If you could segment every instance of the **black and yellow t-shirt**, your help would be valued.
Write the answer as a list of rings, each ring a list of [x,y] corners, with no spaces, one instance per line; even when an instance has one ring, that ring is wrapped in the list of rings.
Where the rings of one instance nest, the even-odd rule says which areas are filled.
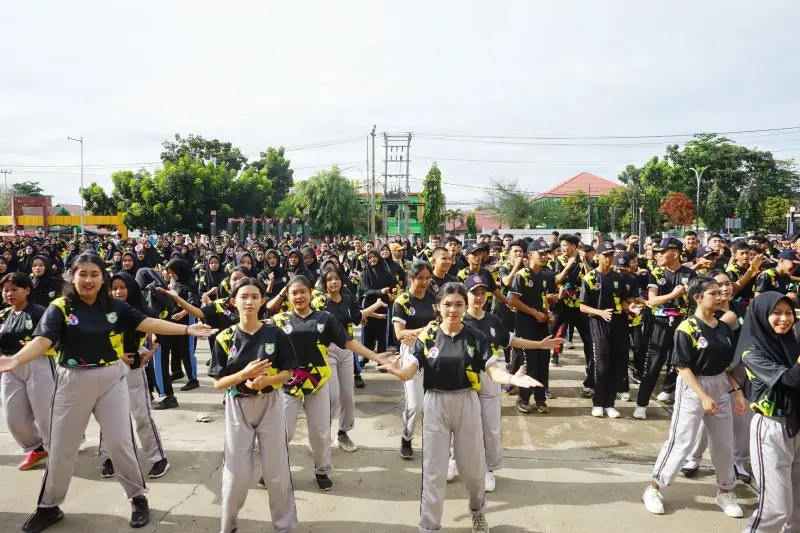
[[[12,308],[8,307],[0,310],[0,352],[6,356],[11,356],[17,353],[21,349],[23,345],[32,340],[34,331],[45,312],[45,308],[39,305],[30,302],[21,312],[15,313]]]
[[[239,323],[239,318],[238,311],[227,304],[230,299],[220,298],[208,305],[200,308],[203,313],[203,322],[211,327],[221,331],[232,326]]]
[[[478,330],[486,336],[490,346],[491,356],[498,360],[505,357],[503,349],[509,347],[514,335],[514,334],[508,331],[499,317],[490,313],[485,313],[482,319],[478,319],[467,313],[464,318],[464,323]]]
[[[566,292],[565,297],[561,300],[563,304],[569,307],[579,307],[580,303],[579,299],[583,269],[582,263],[579,256],[573,264],[572,264],[562,280],[560,286],[564,288]],[[555,269],[555,274],[559,274],[564,271],[569,260],[565,255],[560,255],[556,260],[554,265]]]
[[[405,325],[407,329],[412,330],[421,328],[427,325],[435,319],[436,313],[435,305],[436,299],[431,292],[426,290],[424,298],[420,299],[407,292],[401,293],[395,300],[392,309],[392,322],[397,322]]]
[[[627,285],[620,274],[612,270],[604,274],[595,269],[593,269],[583,277],[580,295],[580,303],[599,310],[613,310],[614,314],[621,315],[623,311],[622,306],[622,302],[628,299]],[[600,318],[593,315],[592,318]]]
[[[123,331],[134,330],[148,317],[125,302],[117,300],[109,300],[106,307],[100,300],[91,305],[86,304],[79,298],[75,298],[74,303],[69,303],[64,296],[53,301],[47,309],[35,330],[34,335],[48,338],[55,345],[60,365],[67,366],[89,368],[117,364],[124,354]]]
[[[521,302],[534,309],[544,313],[548,313],[548,295],[556,294],[557,290],[553,273],[541,269],[537,274],[529,268],[523,268],[515,276],[508,294],[517,294]],[[532,338],[525,333],[530,330],[538,330],[538,323],[534,317],[522,312],[517,312],[515,316],[515,333],[522,338]]]
[[[444,277],[441,278],[437,276],[432,271],[431,278],[431,282],[427,289],[427,291],[432,293],[435,296],[444,285],[449,282],[459,282],[459,280],[456,276],[449,273],[445,273]]]
[[[675,333],[673,351],[671,357],[671,364],[690,369],[696,376],[713,376],[721,374],[727,370],[733,360],[735,348],[733,330],[725,323],[719,320],[716,327],[711,327],[694,316],[690,316],[679,324]]]
[[[736,300],[752,300],[754,297],[754,289],[758,276],[755,276],[738,292],[734,298]],[[737,282],[747,271],[749,267],[742,267],[735,263],[727,267],[727,273],[732,282]]]
[[[313,298],[311,303],[311,307],[316,310],[323,310],[328,312],[334,316],[345,331],[351,340],[353,337],[354,324],[360,323],[362,319],[362,310],[351,295],[341,294],[341,298],[339,302],[335,302],[325,294],[321,294]]]
[[[405,356],[409,361],[417,364],[420,370],[424,370],[423,385],[425,390],[455,391],[469,389],[476,391],[480,390],[480,372],[485,371],[486,367],[494,363],[496,358],[490,352],[488,339],[478,330],[466,324],[458,334],[452,337],[442,332],[438,324],[432,324],[423,330],[418,337],[410,355]]]
[[[659,297],[669,294],[679,285],[687,285],[689,281],[696,276],[696,272],[686,267],[682,266],[674,271],[664,267],[657,267],[651,270],[648,281],[648,289],[653,288],[657,289]],[[685,294],[670,301],[658,306],[652,308],[654,316],[665,317],[686,317],[688,313],[688,296]]]
[[[772,291],[779,292],[784,295],[795,290],[792,283],[790,276],[778,274],[775,269],[767,269],[758,276],[755,283],[754,290],[755,293],[762,293]]]
[[[752,347],[743,351],[742,358],[748,380],[745,388],[750,405],[751,410],[768,417],[777,417],[798,416],[799,399],[797,394],[787,387],[783,386],[781,382],[785,374],[796,366],[796,361],[782,361],[776,360],[753,347]]]
[[[272,366],[266,372],[266,376],[274,376],[285,370],[294,370],[298,368],[298,363],[294,348],[286,333],[273,324],[262,324],[261,328],[252,334],[248,334],[235,325],[224,330],[217,335],[208,372],[209,376],[216,379],[231,375],[241,371],[251,362],[255,360],[268,360],[272,362]],[[232,397],[241,395],[250,396],[255,396],[276,390],[271,386],[259,391],[252,390],[243,382],[225,392]]]
[[[298,316],[295,312],[285,313],[280,313],[272,317],[271,321],[288,335],[294,347],[298,360],[298,368],[293,370],[293,377],[291,381],[284,385],[284,391],[291,395],[299,397],[312,394],[318,390],[326,383],[330,376],[331,370],[328,364],[328,348],[331,343],[336,344],[339,348],[344,348],[348,340],[345,332],[335,317],[326,311],[320,311],[316,310],[304,317]]]

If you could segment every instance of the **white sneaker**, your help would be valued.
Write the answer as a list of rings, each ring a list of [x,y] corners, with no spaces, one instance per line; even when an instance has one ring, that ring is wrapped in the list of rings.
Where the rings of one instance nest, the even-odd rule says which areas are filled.
[[[673,402],[674,400],[674,393],[670,393],[664,392],[663,391],[658,394],[656,399],[659,401],[664,402]]]
[[[569,349],[574,349],[574,347],[575,347],[573,342],[568,341],[564,343],[564,348]]]
[[[604,410],[602,407],[597,406],[593,407],[592,406],[591,415],[591,416],[601,418],[603,418],[604,414]]]
[[[496,481],[494,476],[491,471],[487,471],[485,475],[485,492],[493,492],[496,487]]]
[[[449,461],[446,480],[449,482],[453,481],[458,475],[458,469],[455,460],[451,459]]]
[[[646,509],[651,513],[660,515],[664,514],[663,498],[660,491],[648,485],[643,495],[643,501]]]
[[[620,413],[616,408],[612,407],[613,408],[606,408],[604,409],[605,415],[609,417],[610,418],[620,418],[621,414]]]
[[[631,396],[630,392],[628,392],[618,393],[617,397],[619,400],[626,401],[626,402],[631,400]]]
[[[715,503],[722,509],[727,516],[735,518],[739,518],[743,517],[743,511],[736,501],[735,495],[731,492],[726,492],[718,491],[716,497]]]
[[[647,418],[647,408],[645,407],[638,406],[634,409],[633,416],[634,418],[644,420]]]

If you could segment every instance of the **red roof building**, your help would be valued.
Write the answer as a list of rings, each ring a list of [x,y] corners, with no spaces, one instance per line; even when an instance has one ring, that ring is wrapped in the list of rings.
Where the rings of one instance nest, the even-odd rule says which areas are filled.
[[[545,198],[560,199],[569,196],[579,191],[582,191],[591,197],[599,197],[615,189],[624,187],[623,185],[616,183],[588,172],[581,172],[581,173],[565,181],[560,183],[534,198],[534,200],[547,199]]]
[[[496,218],[496,214],[490,211],[480,211],[476,210],[471,212],[475,215],[476,222],[476,226],[479,232],[488,232],[495,229],[502,229],[502,223]],[[462,223],[454,228],[453,230],[450,224],[446,224],[447,233],[466,233],[467,229],[466,220],[466,215],[470,212],[466,212],[464,216]]]

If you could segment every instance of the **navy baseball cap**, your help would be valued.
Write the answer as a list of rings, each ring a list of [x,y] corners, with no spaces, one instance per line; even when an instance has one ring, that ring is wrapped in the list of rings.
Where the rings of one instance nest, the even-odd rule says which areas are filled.
[[[680,252],[683,250],[683,246],[682,242],[678,239],[674,237],[668,237],[663,239],[658,245],[653,247],[653,251],[665,251],[669,249],[674,249]]]
[[[622,268],[626,268],[630,266],[630,255],[626,252],[620,252],[615,255],[614,260],[614,266],[620,267]]]
[[[489,252],[489,246],[486,244],[476,243],[470,244],[466,249],[464,253],[466,255],[476,252]]]
[[[605,241],[598,244],[596,252],[600,254],[616,253],[616,250],[612,242]]]
[[[549,250],[550,246],[546,242],[542,240],[534,240],[528,245],[527,252],[539,252],[543,250]]]
[[[800,257],[795,251],[790,249],[782,250],[776,259],[786,259],[791,260],[795,262],[800,262]]]
[[[705,257],[711,255],[719,255],[716,250],[709,246],[704,246],[699,249],[699,250],[697,254],[698,257]]]
[[[488,289],[488,284],[484,277],[480,275],[468,275],[464,283],[467,291],[471,291],[478,287],[484,287]]]

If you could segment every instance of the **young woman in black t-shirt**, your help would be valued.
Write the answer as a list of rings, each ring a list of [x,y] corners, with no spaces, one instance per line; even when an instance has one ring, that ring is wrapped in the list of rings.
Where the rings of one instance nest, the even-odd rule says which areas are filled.
[[[119,364],[124,355],[121,331],[128,329],[165,335],[208,336],[216,331],[204,325],[187,326],[147,317],[124,302],[113,300],[108,293],[107,279],[103,261],[94,253],[83,253],[73,263],[71,269],[72,283],[67,287],[65,296],[54,300],[46,310],[30,341],[15,356],[0,358],[0,373],[9,372],[38,358],[55,346],[59,354],[50,430],[49,459],[36,511],[23,526],[23,532],[40,532],[64,517],[59,505],[64,501],[87,424],[92,412],[104,434],[119,480],[132,504],[131,527],[141,527],[149,522],[149,509],[146,497],[147,490],[135,450],[132,433],[129,398],[125,378],[129,370],[126,364]]]
[[[54,388],[54,363],[52,357],[38,358],[30,364],[0,376],[0,399],[9,432],[26,454],[25,458],[18,466],[19,470],[28,470],[47,460],[47,440],[49,436],[51,409],[51,399]],[[30,277],[22,273],[9,273],[0,280],[3,300],[8,306],[0,310],[0,351],[4,357],[12,357],[29,341],[44,312],[45,308],[30,301],[32,286]]]
[[[482,370],[495,382],[523,387],[541,387],[540,383],[526,375],[510,375],[504,368],[505,364],[492,353],[489,341],[483,333],[463,322],[467,303],[467,292],[461,284],[447,283],[437,294],[436,304],[441,320],[424,328],[418,335],[412,352],[396,357],[392,363],[381,367],[402,380],[412,380],[420,368],[425,370],[423,380],[425,391],[423,427],[423,459],[420,531],[440,530],[444,502],[449,453],[452,438],[459,474],[468,491],[469,509],[472,514],[473,532],[488,532],[488,527],[483,513],[486,507],[485,496],[485,460],[480,403],[478,397]]]
[[[733,467],[733,434],[731,417],[734,411],[738,416],[744,415],[745,401],[742,389],[728,371],[734,357],[733,333],[728,325],[716,318],[715,314],[721,307],[723,300],[719,286],[713,278],[698,276],[688,282],[688,301],[696,307],[694,314],[681,322],[676,328],[671,363],[677,368],[676,399],[668,437],[655,463],[652,478],[643,495],[644,506],[650,513],[663,514],[664,508],[660,488],[670,486],[690,451],[701,422],[707,429],[712,446],[712,461],[715,467],[718,487],[716,503],[727,515],[735,518],[742,517],[743,513],[731,491],[737,485]]]
[[[236,532],[238,514],[245,502],[254,471],[253,456],[256,438],[259,445],[263,483],[269,491],[271,520],[276,531],[289,532],[299,527],[289,465],[289,455],[286,435],[284,398],[279,386],[290,378],[298,363],[294,348],[287,334],[273,324],[259,322],[258,312],[266,300],[266,290],[259,280],[247,277],[234,283],[231,299],[237,311],[238,323],[220,332],[217,336],[209,372],[214,381],[214,389],[225,391],[227,398],[225,405],[225,438],[224,467],[222,477],[222,533]]]

